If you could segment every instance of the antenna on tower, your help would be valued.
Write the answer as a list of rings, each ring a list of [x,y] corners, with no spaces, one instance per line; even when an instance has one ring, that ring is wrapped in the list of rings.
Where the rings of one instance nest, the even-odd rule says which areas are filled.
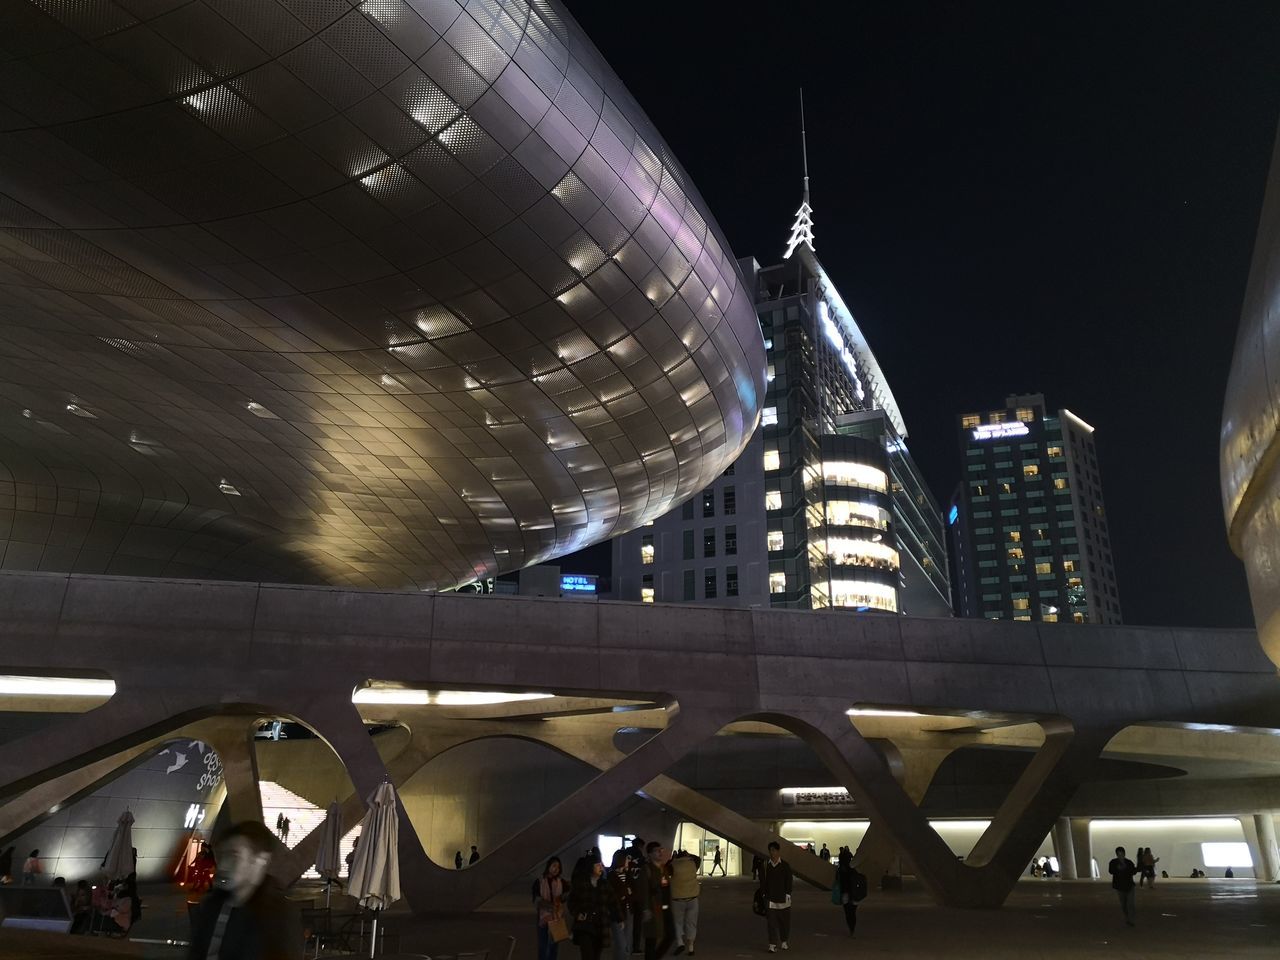
[[[803,92],[802,85],[799,92],[800,101],[801,136],[802,144],[803,170],[803,202],[807,204],[809,201],[809,177],[807,161],[807,139],[806,135]]]
[[[812,208],[809,202],[809,178],[807,160],[807,139],[805,127],[803,91],[802,86],[800,92],[800,110],[803,168],[803,192],[802,203],[796,213],[796,218],[792,226],[784,259],[789,259],[797,247],[802,244],[814,251]]]

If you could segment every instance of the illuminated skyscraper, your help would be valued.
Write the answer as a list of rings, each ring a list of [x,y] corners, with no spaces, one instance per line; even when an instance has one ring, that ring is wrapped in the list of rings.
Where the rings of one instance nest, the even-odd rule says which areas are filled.
[[[966,473],[954,494],[947,515],[951,541],[956,612],[959,616],[1055,622],[1120,624],[1121,616],[1092,427],[1068,410],[1046,411],[1043,395],[1008,396],[1004,408],[959,416],[958,423]]]

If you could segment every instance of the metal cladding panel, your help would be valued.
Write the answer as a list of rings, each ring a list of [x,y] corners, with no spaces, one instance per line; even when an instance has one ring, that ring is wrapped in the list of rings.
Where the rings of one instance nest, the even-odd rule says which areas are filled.
[[[766,362],[755,314],[707,209],[646,117],[573,20],[553,3],[510,0],[197,0],[182,4],[16,0],[0,8],[5,79],[0,97],[0,568],[441,588],[550,558],[642,525],[703,488],[736,459],[757,424]]]

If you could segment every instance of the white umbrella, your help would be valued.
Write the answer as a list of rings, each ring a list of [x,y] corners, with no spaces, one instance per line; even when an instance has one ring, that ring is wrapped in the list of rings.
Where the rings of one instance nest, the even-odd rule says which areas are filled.
[[[348,893],[362,905],[374,909],[370,957],[375,954],[378,913],[400,898],[398,851],[399,826],[396,793],[391,784],[384,781],[368,799],[369,807],[361,823],[360,840],[352,863],[348,884]]]
[[[343,833],[343,819],[340,805],[335,801],[330,804],[326,817],[321,829],[315,865],[317,871],[326,882],[326,906],[328,908],[332,883],[338,879],[341,865],[340,844]]]
[[[135,870],[132,839],[132,826],[135,821],[130,809],[126,809],[118,819],[110,847],[102,863],[102,868],[105,872],[109,882],[124,879]]]

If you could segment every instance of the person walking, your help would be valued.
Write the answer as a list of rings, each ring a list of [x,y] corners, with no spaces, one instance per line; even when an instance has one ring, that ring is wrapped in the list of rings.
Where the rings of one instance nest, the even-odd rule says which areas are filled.
[[[1138,864],[1142,871],[1143,877],[1149,881],[1149,886],[1153,888],[1155,884],[1156,874],[1156,865],[1160,860],[1153,855],[1151,848],[1144,848],[1142,857]]]
[[[281,841],[287,845],[291,827],[291,820],[287,816],[282,819]]]
[[[1136,865],[1125,857],[1125,848],[1117,847],[1115,851],[1116,855],[1109,863],[1109,872],[1112,878],[1112,887],[1117,893],[1126,924],[1135,927],[1136,909],[1136,898],[1134,876],[1138,869]]]
[[[757,852],[752,857],[751,867],[752,869],[752,880],[758,882],[762,873],[764,860]]]
[[[473,865],[478,862],[481,858],[476,845],[472,845],[470,849],[470,855],[468,863],[468,866]]]
[[[658,960],[667,953],[673,939],[673,931],[668,930],[668,906],[666,902],[670,883],[664,869],[666,852],[658,841],[650,841],[646,847],[646,859],[640,874],[638,886],[638,895],[642,900],[642,917],[645,960]]]
[[[29,886],[34,885],[37,877],[43,873],[43,868],[39,858],[39,849],[31,850],[31,852],[22,867],[23,879],[23,886]]]
[[[560,858],[553,855],[547,862],[542,875],[534,885],[534,901],[537,923],[538,960],[557,960],[558,944],[552,937],[548,929],[548,923],[553,919],[561,919],[564,915],[565,883],[561,875],[562,865]],[[461,852],[457,852],[458,869],[461,869]]]
[[[617,851],[614,855],[608,877],[618,909],[617,918],[611,921],[610,932],[613,960],[627,960],[633,948],[634,909],[636,901],[632,870],[632,859],[627,849]]]
[[[769,943],[768,952],[775,953],[780,949],[789,950],[793,880],[793,875],[789,864],[781,858],[779,842],[771,841],[768,845],[769,858],[763,866],[761,888],[764,893],[767,907],[766,914]]]
[[[639,954],[643,952],[644,927],[643,918],[645,899],[641,885],[646,859],[644,842],[637,836],[630,849],[630,864],[629,873],[632,889],[632,931],[631,954]]]
[[[852,853],[846,848],[841,848],[837,864],[837,878],[841,892],[841,902],[847,927],[852,937],[856,930],[858,904],[867,896],[867,884],[866,877],[854,867]]]
[[[582,960],[599,960],[609,930],[621,913],[610,882],[604,875],[604,867],[597,856],[589,855],[580,858],[574,868],[569,891],[569,912],[573,919],[573,942],[578,946]]]
[[[276,826],[276,832],[277,836],[283,838],[283,830],[284,816],[283,812],[279,812],[277,817]]]
[[[687,952],[690,957],[694,955],[698,921],[700,885],[696,875],[700,860],[693,853],[681,853],[672,859],[669,864],[670,882],[670,904],[674,930],[675,955],[680,955]],[[719,865],[719,847],[715,864]]]
[[[713,850],[713,864],[709,876],[714,876],[717,869],[719,869],[723,877],[727,875],[722,863],[722,856],[720,846],[716,845]]]
[[[464,864],[463,857],[461,850],[460,849],[455,851],[454,861],[456,870],[461,870]]]
[[[818,855],[824,862],[830,862],[832,855],[826,843],[824,841]]]

